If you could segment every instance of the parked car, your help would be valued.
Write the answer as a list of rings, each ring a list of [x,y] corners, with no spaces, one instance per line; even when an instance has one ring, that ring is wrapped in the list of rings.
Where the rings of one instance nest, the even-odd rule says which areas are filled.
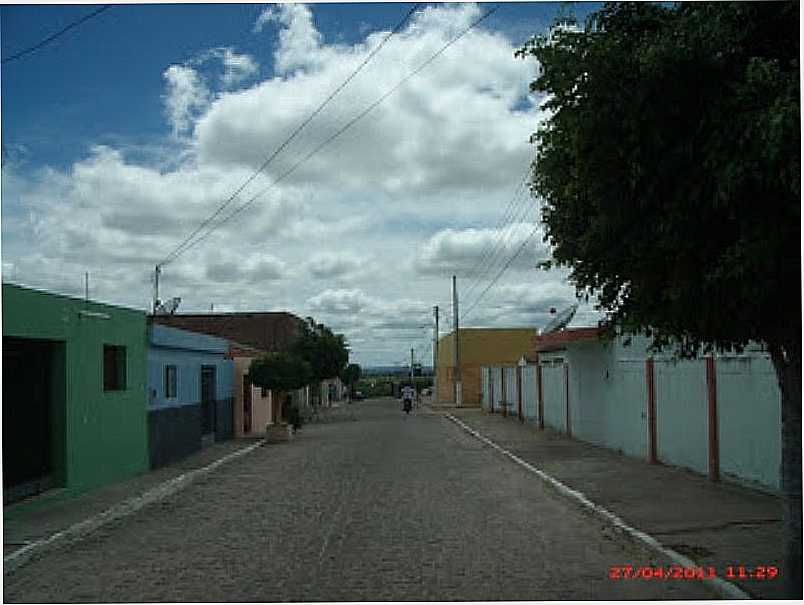
[[[427,397],[429,397],[431,394],[431,389],[429,388],[425,388],[421,391],[421,395]]]
[[[353,399],[358,400],[362,400],[364,399],[364,395],[362,391],[358,390],[354,392],[354,396]]]

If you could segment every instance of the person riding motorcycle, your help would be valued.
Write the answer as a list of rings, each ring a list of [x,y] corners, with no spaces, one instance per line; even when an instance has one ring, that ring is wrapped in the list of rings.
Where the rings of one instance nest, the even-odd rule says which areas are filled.
[[[406,413],[410,413],[414,396],[414,390],[411,386],[406,386],[402,388],[403,409]]]

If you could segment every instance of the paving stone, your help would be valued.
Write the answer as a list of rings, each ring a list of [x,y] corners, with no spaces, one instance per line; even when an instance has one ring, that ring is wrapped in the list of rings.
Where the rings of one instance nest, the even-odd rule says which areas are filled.
[[[56,549],[4,578],[4,598],[6,602],[315,601],[403,601],[603,599],[697,599],[714,597],[707,589],[695,581],[613,581],[607,576],[611,564],[657,562],[655,556],[629,541],[608,533],[599,521],[581,512],[532,476],[439,415],[417,412],[406,418],[393,400],[371,400],[348,406],[348,419],[306,425],[291,442],[263,447],[220,468],[180,492],[97,531],[87,539]]]

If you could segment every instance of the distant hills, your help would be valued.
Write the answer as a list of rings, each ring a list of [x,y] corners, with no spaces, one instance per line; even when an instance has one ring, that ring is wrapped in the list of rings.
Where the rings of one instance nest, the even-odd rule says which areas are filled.
[[[371,366],[362,368],[362,375],[365,376],[390,375],[408,376],[410,369],[406,366],[400,366]],[[432,375],[432,367],[426,366],[422,366],[422,373],[425,375]]]

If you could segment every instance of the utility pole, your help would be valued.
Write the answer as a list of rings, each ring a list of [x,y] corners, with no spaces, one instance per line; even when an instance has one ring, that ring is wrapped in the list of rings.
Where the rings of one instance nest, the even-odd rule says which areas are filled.
[[[85,272],[85,302],[89,302],[89,272]]]
[[[437,304],[434,308],[434,316],[435,322],[433,348],[433,403],[437,404],[439,400],[438,397],[438,374],[437,370],[438,358],[438,347],[439,325],[439,308]]]
[[[453,308],[453,316],[454,336],[453,345],[454,349],[453,353],[454,371],[454,401],[456,406],[462,406],[462,391],[460,365],[459,344],[459,327],[458,304],[458,297],[456,276],[452,275],[452,282]]]
[[[413,386],[414,370],[413,371],[414,361],[414,350],[412,347],[410,350],[410,366],[409,370],[411,386]]]
[[[154,287],[153,310],[153,314],[156,315],[158,304],[159,306],[159,278],[161,270],[160,266],[156,264],[155,268],[154,279]]]

